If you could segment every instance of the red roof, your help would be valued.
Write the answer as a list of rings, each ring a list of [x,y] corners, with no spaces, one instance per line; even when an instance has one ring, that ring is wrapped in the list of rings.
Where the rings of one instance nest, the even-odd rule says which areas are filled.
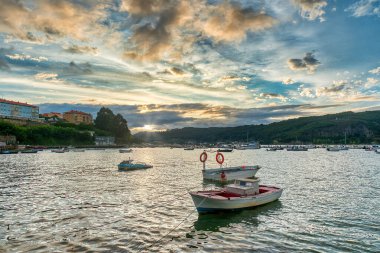
[[[3,99],[0,98],[0,103],[4,103],[16,105],[25,106],[29,107],[38,108],[38,106],[32,105],[27,103],[23,103],[9,100]]]
[[[84,115],[91,116],[91,114],[79,111],[74,110],[70,110],[70,111],[63,113],[66,114],[79,114]]]

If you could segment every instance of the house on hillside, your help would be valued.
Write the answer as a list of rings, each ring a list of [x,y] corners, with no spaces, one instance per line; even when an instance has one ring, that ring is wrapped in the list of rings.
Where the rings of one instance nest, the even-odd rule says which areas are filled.
[[[63,115],[63,119],[70,123],[77,124],[85,124],[89,125],[94,123],[93,122],[92,115],[88,113],[83,112],[74,110],[70,110],[72,111],[65,112]]]

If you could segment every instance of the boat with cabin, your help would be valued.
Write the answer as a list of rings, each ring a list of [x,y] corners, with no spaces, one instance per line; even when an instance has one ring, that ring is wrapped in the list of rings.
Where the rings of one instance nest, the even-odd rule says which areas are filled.
[[[191,196],[198,213],[204,213],[240,210],[240,209],[251,208],[257,206],[266,204],[275,201],[281,197],[283,189],[273,186],[259,185],[259,178],[252,178],[250,179],[236,179],[234,184],[228,185],[224,188],[220,189],[204,191],[188,192]]]
[[[230,167],[223,167],[224,157],[222,153],[217,152],[216,157],[216,161],[221,166],[220,168],[206,169],[207,154],[205,150],[200,156],[200,160],[203,164],[203,171],[202,169],[203,180],[216,181],[214,182],[226,183],[234,180],[238,178],[247,178],[254,177],[257,172],[261,167],[257,165],[250,165],[246,166],[246,165]]]

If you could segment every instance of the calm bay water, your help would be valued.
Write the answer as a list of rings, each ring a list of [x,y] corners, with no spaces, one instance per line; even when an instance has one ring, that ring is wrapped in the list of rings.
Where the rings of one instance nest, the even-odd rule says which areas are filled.
[[[254,209],[224,214],[198,215],[187,191],[211,186],[203,185],[199,157],[201,150],[187,151],[180,149],[153,148],[149,149],[134,149],[133,154],[121,154],[116,150],[73,152],[59,154],[46,151],[35,154],[0,155],[0,252],[214,252],[333,252],[380,252],[380,155],[362,150],[331,152],[321,149],[299,152],[254,150],[240,151],[225,154],[227,166],[257,164],[263,167],[257,174],[264,184],[276,185],[285,189],[279,201]],[[154,168],[140,171],[118,172],[117,164],[128,157],[153,164]],[[214,155],[210,153],[208,167],[216,167]],[[166,237],[156,242],[168,233]]]

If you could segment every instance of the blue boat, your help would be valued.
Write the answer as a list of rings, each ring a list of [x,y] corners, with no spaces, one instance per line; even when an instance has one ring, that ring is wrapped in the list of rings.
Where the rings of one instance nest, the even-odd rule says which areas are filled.
[[[118,169],[121,170],[127,171],[128,170],[132,170],[145,169],[152,168],[153,166],[148,164],[139,162],[140,163],[133,163],[133,160],[124,160],[126,161],[122,161],[118,166]]]

